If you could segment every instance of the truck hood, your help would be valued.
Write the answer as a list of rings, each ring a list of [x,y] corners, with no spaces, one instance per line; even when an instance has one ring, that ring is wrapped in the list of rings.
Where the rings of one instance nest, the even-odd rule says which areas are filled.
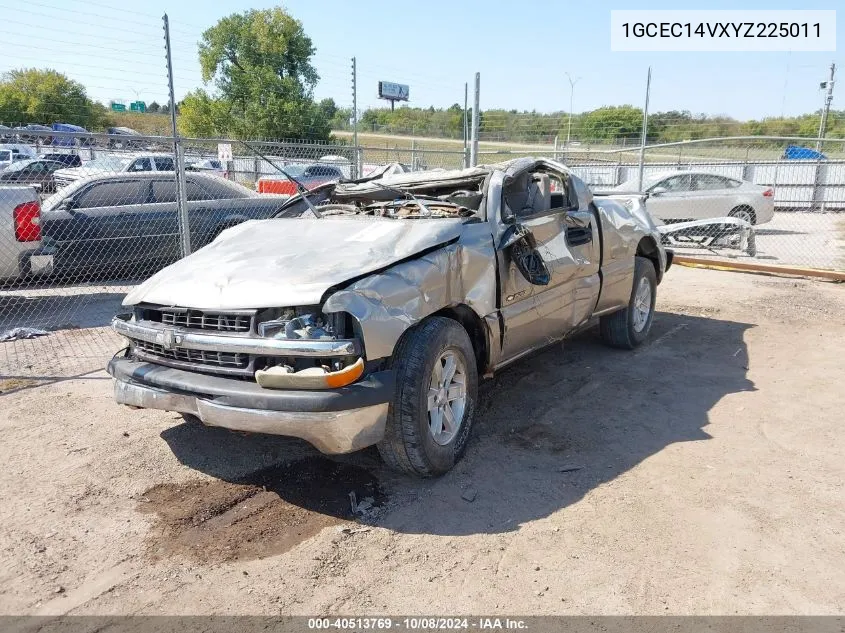
[[[419,219],[403,220],[354,217],[338,218],[285,218],[245,222],[223,232],[214,242],[159,272],[130,292],[122,303],[126,306],[145,303],[210,310],[244,309],[317,305],[330,288],[457,239],[461,233],[463,219]]]

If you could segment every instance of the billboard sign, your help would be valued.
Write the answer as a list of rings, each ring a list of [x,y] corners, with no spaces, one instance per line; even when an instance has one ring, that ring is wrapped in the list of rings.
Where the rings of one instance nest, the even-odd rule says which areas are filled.
[[[378,94],[379,98],[386,99],[393,101],[409,101],[409,86],[407,85],[384,81],[380,81],[378,84]]]

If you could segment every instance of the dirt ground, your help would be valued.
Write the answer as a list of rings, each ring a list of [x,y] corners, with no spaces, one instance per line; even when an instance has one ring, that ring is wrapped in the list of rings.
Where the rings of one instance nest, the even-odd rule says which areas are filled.
[[[593,330],[520,362],[483,384],[480,413],[467,456],[449,475],[437,480],[413,481],[383,470],[374,450],[330,461],[302,442],[202,428],[169,413],[129,410],[113,404],[110,379],[102,372],[51,381],[0,382],[0,614],[772,614],[842,614],[845,610],[845,388],[845,287],[834,284],[675,267],[660,288],[657,316],[650,343],[633,353],[603,348]]]

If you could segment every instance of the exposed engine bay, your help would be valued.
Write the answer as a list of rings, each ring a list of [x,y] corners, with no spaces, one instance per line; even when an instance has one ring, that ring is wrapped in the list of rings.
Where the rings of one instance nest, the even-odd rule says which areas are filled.
[[[460,189],[444,195],[435,196],[427,195],[416,195],[396,189],[395,193],[401,196],[390,200],[354,199],[347,202],[333,202],[334,195],[316,207],[321,216],[358,215],[406,219],[440,217],[470,217],[477,212],[482,199],[481,192]]]

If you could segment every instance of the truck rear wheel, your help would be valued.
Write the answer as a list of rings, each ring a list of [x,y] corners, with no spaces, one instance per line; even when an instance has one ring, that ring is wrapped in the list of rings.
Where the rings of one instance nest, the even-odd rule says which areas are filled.
[[[600,333],[604,342],[611,346],[624,349],[633,349],[645,341],[652,325],[656,300],[657,279],[654,265],[649,259],[637,256],[635,260],[635,266],[633,284],[628,306],[624,309],[600,318]]]
[[[444,475],[460,458],[466,449],[476,408],[478,376],[474,352],[469,337],[463,327],[453,319],[432,317],[404,333],[393,353],[392,365],[396,373],[396,389],[390,406],[384,438],[377,447],[385,463],[393,469],[421,477]]]

